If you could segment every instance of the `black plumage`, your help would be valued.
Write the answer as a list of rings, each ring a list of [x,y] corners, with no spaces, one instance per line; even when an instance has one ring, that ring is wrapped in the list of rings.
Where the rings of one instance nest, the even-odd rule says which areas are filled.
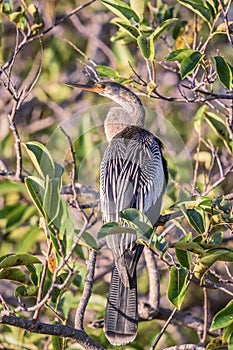
[[[104,222],[119,221],[119,212],[127,208],[136,208],[146,214],[154,225],[159,218],[162,198],[167,179],[166,163],[161,152],[162,144],[153,134],[146,130],[136,126],[128,126],[122,131],[114,136],[105,152],[101,165],[101,173],[100,177],[101,189],[101,207]],[[135,243],[137,237],[131,233],[113,234],[106,238],[107,246],[112,252],[114,261],[107,305],[105,316],[105,331],[108,338],[113,345],[123,345],[134,340],[137,332],[138,315],[137,304],[137,292],[136,269],[137,263],[143,250],[143,246]]]
[[[109,144],[102,159],[100,177],[100,194],[103,222],[120,221],[119,212],[127,208],[135,208],[146,214],[153,224],[157,223],[160,213],[162,198],[166,185],[168,176],[166,162],[162,155],[162,142],[144,128],[145,116],[145,111],[139,98],[129,89],[115,82],[106,81],[90,86],[75,84],[67,84],[73,87],[96,92],[115,101],[119,105],[110,109],[104,124],[106,136]],[[105,334],[112,345],[124,345],[134,340],[137,334],[138,316],[136,267],[144,247],[136,243],[137,235],[128,232],[120,234],[118,233],[107,235],[106,240],[107,247],[112,250],[113,261],[112,275],[105,315],[104,326]]]

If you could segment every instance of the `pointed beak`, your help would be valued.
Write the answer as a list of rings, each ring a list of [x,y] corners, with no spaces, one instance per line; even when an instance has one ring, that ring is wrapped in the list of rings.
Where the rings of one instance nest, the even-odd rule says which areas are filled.
[[[102,93],[104,92],[104,88],[99,85],[96,84],[92,86],[85,85],[73,83],[68,83],[70,82],[64,84],[66,84],[66,85],[71,87],[73,88],[77,88],[83,90],[90,91],[98,93]]]

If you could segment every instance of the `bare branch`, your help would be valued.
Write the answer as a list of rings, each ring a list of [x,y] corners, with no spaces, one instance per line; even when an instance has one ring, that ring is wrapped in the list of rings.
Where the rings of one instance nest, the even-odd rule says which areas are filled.
[[[203,332],[200,340],[201,342],[201,344],[205,344],[207,335],[208,319],[208,299],[207,288],[204,287],[203,289],[204,301],[203,312],[204,310],[204,319]]]
[[[226,169],[225,170],[222,176],[210,186],[204,191],[203,191],[202,195],[204,196],[206,195],[221,183],[224,181],[229,173],[233,172],[233,164],[232,164]]]
[[[83,293],[78,306],[75,317],[75,328],[77,329],[84,330],[83,322],[86,309],[88,302],[91,296],[94,278],[96,259],[97,252],[91,249],[89,249],[89,258],[87,262],[87,271],[85,280]]]
[[[171,320],[171,324],[182,327],[186,327],[192,329],[199,334],[203,334],[203,320],[199,318],[194,316],[189,312],[176,311],[173,316]],[[139,302],[139,321],[146,321],[154,319],[167,321],[172,312],[169,308],[160,307],[159,312],[152,307],[147,303],[143,303]],[[94,321],[89,325],[95,328],[103,328],[104,323],[103,318],[99,320]],[[217,337],[221,335],[221,331],[217,330],[218,331],[211,331],[207,329],[207,334],[213,337]]]
[[[221,0],[218,0],[218,2],[222,11],[224,17],[224,21],[226,29],[226,33],[228,38],[229,43],[233,46],[232,31],[232,29],[230,32],[230,25],[228,21],[228,12],[230,8],[231,4],[231,0],[228,3],[227,10],[225,10]]]
[[[204,350],[207,348],[205,347],[194,344],[181,344],[183,345],[178,345],[162,349],[165,350]],[[221,349],[223,349],[222,347]]]
[[[156,337],[150,349],[150,350],[154,350],[158,343],[168,326],[171,322],[177,310],[177,308],[174,308],[170,315],[166,321],[164,325],[159,333]]]
[[[33,323],[33,321],[25,319],[21,317],[18,317],[14,315],[7,315],[2,313],[0,316],[0,323],[20,328],[25,330],[29,332],[40,334],[45,334],[58,336],[66,338],[70,338],[76,340],[80,345],[84,347],[84,349],[91,350],[104,350],[104,348],[89,337],[85,331],[75,329],[69,326],[65,326],[61,324],[48,324],[40,322]]]

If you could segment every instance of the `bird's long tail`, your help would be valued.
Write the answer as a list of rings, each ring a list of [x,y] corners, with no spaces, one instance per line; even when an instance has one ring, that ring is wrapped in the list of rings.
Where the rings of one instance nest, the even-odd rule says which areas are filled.
[[[138,318],[137,295],[137,289],[136,268],[133,275],[130,279],[130,286],[126,287],[123,283],[120,277],[117,269],[115,265],[113,267],[111,283],[110,282],[109,294],[106,308],[104,324],[104,328],[106,336],[112,345],[124,345],[134,340],[136,336],[137,332]]]

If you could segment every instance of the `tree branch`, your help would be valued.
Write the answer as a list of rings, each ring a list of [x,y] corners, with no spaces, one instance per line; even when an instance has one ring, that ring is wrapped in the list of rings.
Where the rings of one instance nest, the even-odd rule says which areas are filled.
[[[194,316],[189,312],[176,311],[176,312],[171,321],[171,324],[182,327],[186,327],[192,329],[199,334],[202,334],[204,325],[203,320],[199,318]],[[169,308],[160,307],[159,312],[156,311],[153,306],[143,302],[139,302],[139,321],[146,321],[155,319],[158,320],[162,320],[166,321],[170,316],[172,312]],[[103,328],[104,320],[100,319],[94,321],[89,325],[95,328]],[[208,327],[207,334],[213,337],[217,337],[222,334],[220,330],[214,331],[210,331]]]
[[[200,346],[196,344],[181,344],[183,345],[178,345],[162,349],[165,350],[205,350],[206,348],[207,347]],[[222,348],[221,348],[222,350],[224,349]]]
[[[5,315],[2,311],[2,316],[0,313],[0,323],[20,328],[33,333],[41,334],[45,334],[59,336],[65,338],[70,338],[76,340],[80,345],[84,347],[84,349],[91,350],[104,350],[104,348],[89,337],[85,331],[75,329],[69,326],[65,326],[60,324],[50,324],[39,322],[34,323],[32,320],[28,320],[21,317],[18,317],[14,315]]]
[[[94,276],[96,260],[97,252],[91,249],[89,249],[89,258],[87,264],[87,271],[85,280],[83,293],[78,306],[75,317],[75,328],[77,329],[84,330],[83,324],[84,318],[85,313],[87,305],[92,293],[92,289],[94,280]]]

